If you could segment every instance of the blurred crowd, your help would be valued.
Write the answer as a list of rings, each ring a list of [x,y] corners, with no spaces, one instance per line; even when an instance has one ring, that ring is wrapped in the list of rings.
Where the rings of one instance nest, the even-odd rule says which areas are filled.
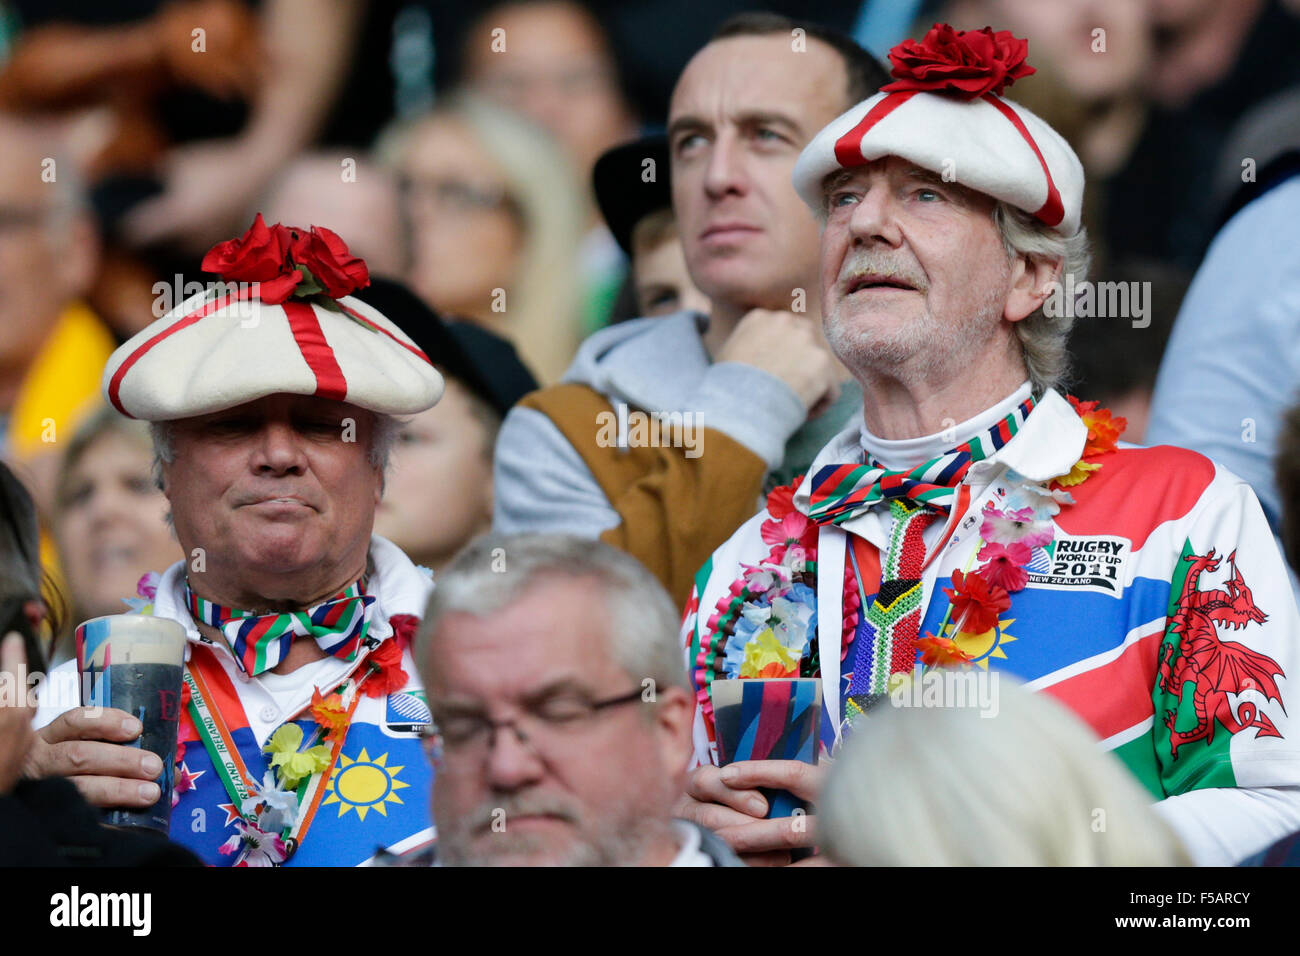
[[[816,271],[817,227],[791,188],[766,207],[801,224],[765,263],[770,287],[714,257],[694,196],[732,189],[722,162],[671,181],[683,137],[670,127],[670,98],[698,95],[678,77],[726,20],[753,7],[733,0],[514,0],[468,4],[422,0],[123,0],[114,4],[0,0],[0,457],[27,490],[5,488],[8,507],[36,514],[34,544],[53,620],[44,626],[50,664],[69,660],[75,623],[124,610],[144,574],[182,560],[147,423],[122,417],[100,395],[104,367],[116,348],[203,288],[203,253],[253,222],[328,226],[367,264],[373,284],[357,295],[399,325],[442,371],[447,391],[437,406],[401,420],[374,529],[439,579],[465,545],[486,532],[545,531],[600,538],[638,556],[663,583],[678,618],[698,566],[671,549],[605,534],[627,511],[607,473],[588,479],[600,506],[578,507],[572,486],[548,500],[538,491],[569,425],[530,392],[578,382],[628,400],[682,386],[664,348],[665,377],[607,363],[593,349],[646,334],[635,320],[692,314],[741,331],[714,358],[757,367],[800,398],[789,440],[757,454],[754,481],[735,495],[734,511],[664,519],[718,527],[721,541],[753,513],[757,496],[791,480],[862,405],[862,390],[837,367],[815,365],[787,292]],[[886,80],[888,49],[941,20],[965,31],[991,25],[1026,38],[1036,71],[1009,94],[1065,136],[1083,164],[1093,284],[1125,290],[1127,308],[1074,321],[1064,388],[1127,418],[1126,442],[1183,446],[1205,453],[1250,483],[1293,568],[1300,564],[1300,282],[1300,192],[1300,3],[1292,0],[821,0],[761,7],[816,23],[863,46],[861,101]],[[945,711],[891,712],[847,746],[818,806],[826,856],[850,864],[1189,863],[1118,763],[1102,765],[1091,731],[1059,706],[1011,687],[996,721]],[[626,765],[645,798],[624,818],[668,817],[682,791],[668,748],[654,760],[659,776]],[[1042,808],[1080,814],[1112,806],[1113,837],[1102,850],[1074,847]],[[622,560],[561,549],[537,556],[538,575]],[[694,700],[684,690],[682,708],[645,747],[689,736]],[[730,850],[701,826],[703,854],[734,861]],[[837,90],[824,118],[798,134],[803,142],[844,109]],[[610,681],[642,674],[611,649]],[[934,826],[961,799],[974,823]],[[754,315],[788,337],[741,335]],[[455,630],[438,631],[438,654],[453,652]],[[898,843],[900,831],[930,833],[929,842]],[[449,823],[448,859],[465,849]],[[883,763],[909,768],[893,777],[870,771]],[[466,808],[442,794],[449,820]],[[663,497],[627,508],[670,508]]]

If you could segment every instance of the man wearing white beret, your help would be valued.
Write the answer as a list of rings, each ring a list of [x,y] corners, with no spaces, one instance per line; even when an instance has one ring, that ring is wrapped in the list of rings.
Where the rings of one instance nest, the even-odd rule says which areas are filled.
[[[962,33],[937,24],[921,42],[907,41],[890,53],[895,81],[830,124],[804,149],[794,172],[796,190],[821,218],[821,290],[826,337],[865,391],[864,416],[832,440],[795,484],[772,493],[765,508],[718,550],[697,576],[682,635],[697,693],[697,768],[682,812],[723,835],[737,851],[787,860],[790,847],[812,845],[816,828],[803,818],[767,820],[762,788],[783,789],[815,802],[820,777],[809,764],[764,760],[718,768],[713,680],[821,677],[821,751],[828,754],[874,706],[934,703],[936,682],[969,679],[967,699],[996,707],[996,671],[1005,671],[1070,705],[1143,784],[1199,863],[1230,864],[1300,827],[1300,706],[1288,686],[1300,672],[1300,621],[1280,556],[1251,488],[1215,463],[1188,450],[1119,445],[1124,422],[1095,404],[1061,396],[1070,319],[1043,306],[1064,274],[1086,279],[1086,240],[1079,221],[1085,177],[1074,151],[1050,126],[1000,93],[1029,73],[1026,42],[990,29]],[[1076,820],[1082,840],[1105,819]]]
[[[356,865],[383,847],[403,851],[428,841],[430,773],[418,737],[429,711],[407,646],[433,586],[430,577],[387,540],[371,534],[397,415],[419,413],[439,400],[444,383],[428,359],[394,323],[349,293],[369,283],[366,267],[330,230],[267,226],[259,215],[246,236],[214,247],[203,263],[224,280],[220,289],[191,299],[118,348],[103,373],[106,399],[123,414],[152,421],[159,476],[186,559],[141,586],[140,606],[183,625],[189,636],[170,834],[212,865]],[[109,709],[96,717],[77,707],[48,722],[32,764],[35,774],[68,776],[99,806],[145,807],[157,800],[161,763],[155,755],[125,745],[139,734],[126,714]]]

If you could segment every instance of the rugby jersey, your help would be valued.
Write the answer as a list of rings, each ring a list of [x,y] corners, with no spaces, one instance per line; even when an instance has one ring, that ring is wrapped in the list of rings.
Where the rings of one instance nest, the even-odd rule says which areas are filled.
[[[1254,493],[1243,481],[1198,453],[1171,447],[1122,447],[1094,459],[1103,466],[1071,491],[1075,501],[1054,517],[1055,539],[1032,553],[1027,587],[1011,595],[1011,607],[982,641],[957,640],[977,668],[1010,674],[1068,704],[1159,800],[1204,788],[1272,788],[1300,786],[1300,727],[1293,723],[1297,705],[1288,693],[1289,680],[1300,671],[1300,624],[1284,564]],[[1015,436],[988,458],[971,466],[949,519],[933,524],[926,544],[943,548],[924,569],[921,634],[940,634],[952,572],[976,567],[983,507],[1000,503],[1023,480],[1042,484],[1068,471],[1082,452],[1088,430],[1064,398],[1048,390]],[[821,732],[824,748],[831,752],[841,737],[852,653],[841,663],[843,576],[850,534],[867,542],[857,549],[866,602],[880,586],[879,558],[888,543],[888,509],[875,509],[840,526],[822,526],[818,534],[816,615],[824,699]],[[683,637],[691,679],[696,681],[696,656],[716,611],[747,564],[759,564],[771,551],[760,535],[766,510],[742,526],[699,572],[684,622]],[[862,459],[859,424],[843,431],[820,453],[808,471]],[[697,707],[695,737],[697,762],[718,762],[711,729]],[[793,496],[796,509],[808,513],[807,485]],[[852,640],[871,639],[870,624],[861,622]],[[1180,636],[1172,620],[1179,611],[1189,622]]]

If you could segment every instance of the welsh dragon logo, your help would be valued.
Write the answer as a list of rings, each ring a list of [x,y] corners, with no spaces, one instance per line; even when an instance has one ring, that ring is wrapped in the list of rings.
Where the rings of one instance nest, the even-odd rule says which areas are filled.
[[[1171,752],[1176,760],[1179,747],[1203,739],[1209,744],[1213,739],[1216,718],[1232,735],[1248,727],[1256,728],[1258,737],[1282,737],[1273,723],[1252,700],[1239,700],[1235,714],[1228,695],[1239,695],[1246,690],[1255,690],[1282,706],[1275,678],[1285,676],[1278,664],[1271,658],[1238,642],[1221,639],[1217,629],[1223,624],[1235,630],[1267,621],[1267,615],[1254,603],[1253,596],[1235,562],[1236,550],[1227,557],[1233,574],[1225,583],[1226,589],[1197,590],[1201,573],[1218,571],[1221,561],[1212,548],[1206,555],[1185,555],[1184,560],[1190,562],[1169,633],[1181,635],[1180,644],[1166,643],[1160,649],[1158,678],[1161,689],[1180,699],[1187,682],[1194,682],[1193,706],[1197,723],[1191,730],[1175,730],[1176,710],[1167,711],[1163,722],[1169,728]]]

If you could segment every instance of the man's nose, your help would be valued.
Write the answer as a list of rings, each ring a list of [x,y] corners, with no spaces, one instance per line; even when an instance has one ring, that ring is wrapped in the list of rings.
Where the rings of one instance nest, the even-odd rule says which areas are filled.
[[[718,135],[710,150],[705,173],[704,187],[710,198],[719,199],[729,194],[744,194],[748,188],[748,179],[746,174],[743,151],[740,144],[734,136],[725,132]]]
[[[306,460],[298,433],[288,422],[268,422],[260,431],[253,463],[255,470],[274,474],[301,473],[306,469]]]
[[[879,242],[896,247],[901,243],[902,237],[898,222],[895,199],[886,183],[878,182],[869,186],[853,209],[849,224],[850,234],[855,244],[868,244]]]
[[[494,788],[505,791],[512,791],[539,781],[544,775],[544,764],[531,744],[513,724],[498,724],[493,729],[489,747],[487,772],[488,782]]]

